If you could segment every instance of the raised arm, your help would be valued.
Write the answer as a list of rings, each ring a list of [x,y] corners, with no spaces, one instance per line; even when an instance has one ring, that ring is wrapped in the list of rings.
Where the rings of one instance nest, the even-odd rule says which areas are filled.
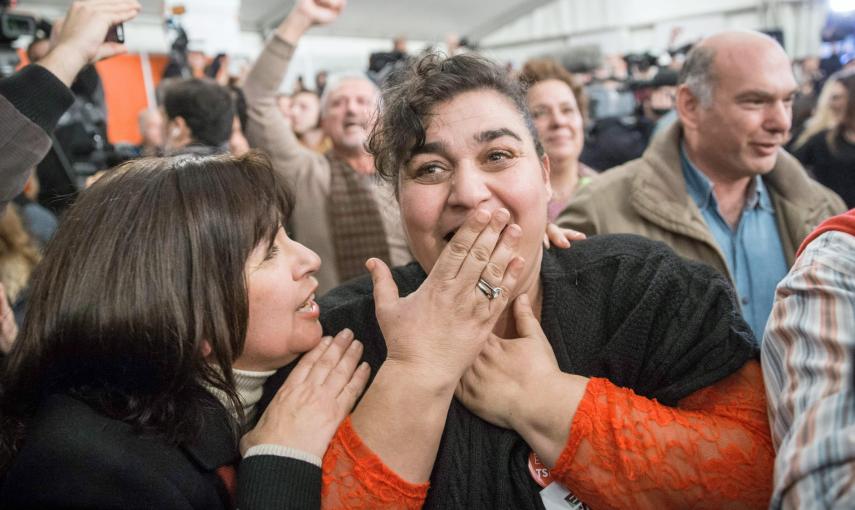
[[[293,179],[298,179],[317,170],[316,161],[324,157],[302,146],[277,106],[276,97],[285,76],[296,46],[304,33],[313,26],[327,23],[335,19],[344,6],[344,1],[300,0],[289,14],[277,28],[250,70],[243,89],[246,98],[248,118],[245,135],[252,146],[268,152],[273,159],[276,170]]]
[[[65,111],[74,102],[69,87],[84,65],[125,52],[125,45],[103,42],[111,25],[130,20],[140,11],[140,4],[134,0],[90,0],[73,2],[66,15],[64,24],[51,51],[36,65],[27,67],[9,77],[0,80],[0,145],[3,155],[0,159],[0,213],[6,203],[21,192],[33,166],[39,163],[50,148],[50,134]]]

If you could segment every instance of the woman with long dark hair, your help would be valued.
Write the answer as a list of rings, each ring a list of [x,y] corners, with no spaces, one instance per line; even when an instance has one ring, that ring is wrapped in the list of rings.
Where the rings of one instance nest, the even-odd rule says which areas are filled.
[[[349,331],[322,340],[314,294],[319,259],[313,252],[288,238],[283,228],[293,204],[284,185],[265,158],[251,152],[243,157],[185,157],[137,160],[125,164],[87,190],[69,210],[33,278],[29,313],[2,373],[0,456],[0,505],[4,508],[36,507],[135,508],[229,508],[237,502],[244,509],[275,502],[303,508],[320,505],[320,457],[368,378],[367,366],[357,367],[362,348]],[[244,456],[237,488],[234,467],[240,457],[238,446],[267,376],[307,351],[292,378],[241,444]]]

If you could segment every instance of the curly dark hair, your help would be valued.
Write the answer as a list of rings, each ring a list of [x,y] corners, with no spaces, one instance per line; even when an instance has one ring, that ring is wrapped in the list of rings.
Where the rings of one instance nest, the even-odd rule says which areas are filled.
[[[478,90],[493,90],[508,98],[520,113],[533,139],[538,156],[542,157],[544,152],[525,102],[525,85],[509,76],[502,67],[490,60],[478,55],[465,54],[449,57],[435,53],[428,53],[390,76],[382,91],[381,111],[368,140],[368,151],[374,156],[376,169],[381,177],[393,184],[397,193],[399,172],[409,159],[412,152],[425,144],[426,129],[433,111],[438,105],[451,100],[461,93]]]

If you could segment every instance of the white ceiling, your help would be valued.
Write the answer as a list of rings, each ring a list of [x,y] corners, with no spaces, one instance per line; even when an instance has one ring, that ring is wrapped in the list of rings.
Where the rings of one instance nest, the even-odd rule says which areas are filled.
[[[312,30],[313,34],[321,35],[388,38],[403,35],[413,40],[442,41],[446,34],[453,33],[475,40],[551,1],[546,0],[350,0],[344,13],[333,25]],[[242,0],[240,17],[242,29],[250,31],[265,32],[278,23],[287,14],[294,4],[293,0]],[[42,6],[59,10],[66,10],[70,0],[19,0],[18,5],[22,11],[29,6]],[[161,0],[141,0],[144,15],[159,16],[162,8]]]

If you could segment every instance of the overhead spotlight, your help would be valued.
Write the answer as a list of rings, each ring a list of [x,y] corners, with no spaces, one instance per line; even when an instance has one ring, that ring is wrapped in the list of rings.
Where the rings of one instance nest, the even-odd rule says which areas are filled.
[[[839,13],[849,13],[855,11],[855,0],[829,0],[829,8],[832,12]]]

